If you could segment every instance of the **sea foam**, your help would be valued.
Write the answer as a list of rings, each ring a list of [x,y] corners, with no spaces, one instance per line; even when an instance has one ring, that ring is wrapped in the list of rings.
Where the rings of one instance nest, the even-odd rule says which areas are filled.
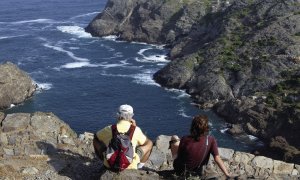
[[[41,83],[35,82],[36,85],[37,83],[37,91],[48,90],[49,90],[54,86],[50,83]]]
[[[68,63],[64,65],[60,66],[60,68],[72,69],[76,68],[89,67],[98,67],[98,65],[92,64],[91,64],[88,62],[71,62],[73,63]]]
[[[48,44],[44,44],[44,46],[60,52],[66,53],[68,56],[77,61],[87,62],[90,60],[86,58],[81,58],[76,56],[70,51],[65,50],[62,48],[58,46],[53,46]]]
[[[80,38],[92,38],[91,34],[86,32],[85,31],[82,27],[76,26],[57,26],[57,29],[62,32],[71,34],[76,36]]]
[[[138,53],[141,57],[142,55],[142,58],[137,57],[134,59],[138,62],[153,63],[155,63],[160,62],[160,63],[164,62],[166,63],[170,61],[166,59],[168,57],[165,55],[152,55],[148,56],[144,55],[145,51],[152,49],[153,48],[144,48],[146,49],[142,49],[138,51]]]

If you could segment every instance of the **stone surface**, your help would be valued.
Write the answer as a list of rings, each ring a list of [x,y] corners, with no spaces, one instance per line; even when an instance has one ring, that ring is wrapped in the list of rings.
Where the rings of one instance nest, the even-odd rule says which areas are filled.
[[[234,150],[226,148],[218,148],[219,152],[221,158],[227,160],[232,160],[233,154],[234,154]]]
[[[23,113],[19,113],[17,114],[13,114],[7,115],[5,119],[2,122],[2,130],[5,132],[13,131],[17,129],[25,129],[28,125],[29,127],[30,119],[30,115],[28,114]]]
[[[170,136],[162,135],[158,137],[149,159],[145,165],[143,170],[134,170],[115,173],[108,171],[101,171],[102,163],[95,156],[92,144],[92,133],[84,133],[78,137],[70,127],[51,113],[45,113],[39,112],[31,114],[12,114],[7,117],[16,117],[9,120],[16,121],[23,117],[30,117],[30,122],[28,127],[24,129],[21,125],[13,131],[6,133],[1,133],[1,136],[9,138],[0,138],[1,142],[0,151],[0,177],[7,177],[11,179],[25,179],[42,179],[113,179],[178,179],[179,177],[172,173],[173,167],[172,168],[173,161],[167,148]],[[234,152],[234,150],[225,148],[220,148],[220,153],[225,165],[231,173],[239,174],[241,179],[266,179],[270,178],[275,179],[279,179],[286,178],[295,179],[299,177],[298,165],[289,164],[280,161],[276,161],[262,156],[255,156],[251,154],[242,152]],[[205,171],[210,176],[201,177],[203,179],[210,177],[220,177],[222,173],[211,156],[208,167]],[[69,138],[71,143],[63,143],[65,140],[60,138]],[[37,130],[38,127],[44,131]],[[190,177],[194,179],[199,177]]]
[[[274,166],[273,161],[272,159],[262,156],[257,156],[252,160],[252,164],[256,167],[267,169],[273,169]]]
[[[26,100],[27,99],[32,96],[36,88],[36,86],[32,79],[23,71],[21,70],[15,65],[9,62],[7,62],[3,64],[0,64],[0,110],[3,109],[9,108],[12,104],[19,104]]]
[[[38,173],[38,169],[37,169],[34,167],[29,167],[22,170],[23,175],[24,174],[26,174],[33,175]]]
[[[288,174],[286,175],[292,174],[292,173],[294,169],[294,164],[289,163],[285,163],[281,161],[275,160],[274,161],[274,168],[273,172],[276,174]]]
[[[246,165],[250,162],[252,161],[252,160],[255,156],[252,154],[248,153],[236,152],[234,155],[234,161],[244,163],[244,165]]]

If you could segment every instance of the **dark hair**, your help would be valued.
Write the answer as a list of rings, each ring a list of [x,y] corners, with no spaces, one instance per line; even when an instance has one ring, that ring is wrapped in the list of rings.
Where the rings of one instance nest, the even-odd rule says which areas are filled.
[[[190,131],[192,138],[193,138],[197,141],[198,141],[200,136],[207,134],[209,131],[208,121],[208,117],[205,115],[198,115],[194,117],[191,125]]]

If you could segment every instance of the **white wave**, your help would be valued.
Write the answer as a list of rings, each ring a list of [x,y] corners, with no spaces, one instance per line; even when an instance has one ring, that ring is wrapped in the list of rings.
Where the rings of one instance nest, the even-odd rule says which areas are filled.
[[[163,48],[167,45],[165,44],[160,45],[148,43],[142,42],[131,41],[130,43],[132,44],[136,44],[147,45],[154,47],[158,49],[165,49]]]
[[[11,104],[10,107],[11,108],[15,107],[15,104]]]
[[[68,63],[64,65],[60,66],[60,68],[72,69],[76,68],[89,67],[97,67],[100,65],[91,64],[88,62],[71,62],[73,63]]]
[[[115,35],[110,35],[108,36],[104,36],[101,38],[108,40],[112,40],[114,41],[119,37]]]
[[[85,31],[82,27],[76,26],[57,26],[57,29],[62,32],[67,33],[74,35],[75,35],[80,38],[90,38],[93,36],[89,33],[85,32]]]
[[[192,95],[187,94],[184,90],[176,89],[172,89],[174,88],[169,89],[165,88],[165,90],[172,92],[176,94],[177,94],[176,100],[177,99],[188,98]]]
[[[41,83],[35,82],[35,83],[37,86],[37,91],[48,90],[49,90],[54,86],[50,83]]]
[[[88,13],[75,16],[70,19],[74,19],[84,17],[91,16],[95,14],[99,14],[101,12],[90,12],[92,13]]]
[[[7,24],[11,24],[16,25],[30,23],[43,23],[45,24],[50,23],[54,24],[52,23],[61,23],[56,21],[55,21],[51,19],[34,19],[32,20],[27,20],[12,22],[0,22],[2,24],[6,23]]]
[[[57,46],[53,46],[48,44],[44,44],[44,46],[60,52],[66,53],[68,56],[77,61],[87,62],[90,60],[86,58],[84,58],[76,57],[72,52],[65,50],[62,48]]]
[[[133,77],[130,75],[116,74],[110,74],[112,73],[109,74],[105,72],[102,72],[101,74],[102,76],[115,77]]]
[[[0,35],[0,40],[3,39],[8,39],[20,37],[27,36],[25,35],[19,35],[15,36],[3,36],[1,37]]]
[[[224,133],[228,131],[229,128],[223,128],[225,129],[221,129],[220,132],[224,134]]]
[[[258,139],[258,138],[252,135],[246,135],[248,136],[250,140],[254,141]]]
[[[169,60],[165,59],[168,57],[165,55],[154,55],[146,56],[145,57],[144,52],[153,48],[144,48],[146,49],[142,49],[138,51],[138,54],[142,56],[142,58],[135,58],[136,61],[141,62],[169,62]]]
[[[134,80],[135,78],[134,82],[138,84],[149,85],[161,86],[159,84],[154,81],[152,77],[154,72],[152,71],[154,70],[147,70],[144,72],[139,74],[133,75]]]
[[[182,107],[180,110],[179,108],[179,115],[186,118],[191,118],[192,116],[187,115]]]

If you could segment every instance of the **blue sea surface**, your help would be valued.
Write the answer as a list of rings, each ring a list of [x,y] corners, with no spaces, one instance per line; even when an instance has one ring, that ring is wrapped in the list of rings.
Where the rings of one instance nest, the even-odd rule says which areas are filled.
[[[192,117],[200,113],[209,115],[210,120],[211,134],[217,138],[219,146],[232,148],[243,151],[250,151],[257,141],[247,141],[235,138],[223,132],[226,126],[223,120],[210,111],[200,110],[191,104],[192,100],[184,91],[162,88],[152,80],[153,74],[168,63],[166,56],[168,50],[160,46],[146,44],[117,41],[115,36],[102,37],[104,38],[94,37],[84,31],[84,27],[105,7],[106,1],[102,0],[49,0],[45,1],[35,0],[0,0],[0,62],[10,61],[16,64],[30,75],[39,86],[39,91],[30,99],[24,103],[5,111],[6,113],[43,111],[44,112],[52,112],[68,124],[78,133],[82,133],[86,131],[95,132],[105,126],[116,122],[116,111],[120,104],[131,104],[134,108],[134,112],[137,123],[148,136],[153,140],[160,134],[170,135],[177,134],[181,136],[188,134]]]

